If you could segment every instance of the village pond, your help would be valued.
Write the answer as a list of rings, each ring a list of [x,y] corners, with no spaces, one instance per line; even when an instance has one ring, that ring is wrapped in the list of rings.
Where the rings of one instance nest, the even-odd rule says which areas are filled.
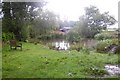
[[[120,75],[120,66],[119,68],[118,64],[114,65],[110,64],[106,64],[104,69],[107,73],[108,71],[108,75],[104,75],[104,77],[107,77],[116,75]],[[53,45],[55,49],[60,50],[69,50],[71,48],[71,44],[67,41],[63,40],[59,41],[56,41],[52,42],[52,47]],[[84,41],[81,43],[78,44],[83,44],[83,48],[85,46],[89,47],[88,48],[92,46],[92,47],[95,46],[96,46],[97,40],[88,40]]]
[[[90,39],[88,40],[82,40],[79,42],[72,42],[72,43],[68,41],[64,40],[58,40],[52,41],[50,42],[52,47],[55,49],[60,50],[68,50],[73,48],[74,45],[74,48],[81,48],[79,47],[83,48],[81,47],[91,48],[95,47],[97,43],[97,40]],[[49,43],[49,42],[48,41],[48,43]]]

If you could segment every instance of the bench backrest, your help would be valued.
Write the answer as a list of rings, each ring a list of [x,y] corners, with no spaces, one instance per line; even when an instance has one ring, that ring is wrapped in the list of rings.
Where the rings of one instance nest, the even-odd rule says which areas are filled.
[[[17,45],[17,41],[15,40],[10,40],[10,46],[16,47]]]

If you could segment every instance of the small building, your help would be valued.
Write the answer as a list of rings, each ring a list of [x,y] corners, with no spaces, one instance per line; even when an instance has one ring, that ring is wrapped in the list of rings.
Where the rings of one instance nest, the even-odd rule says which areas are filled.
[[[60,31],[64,32],[68,32],[71,28],[72,27],[63,27],[59,29]]]

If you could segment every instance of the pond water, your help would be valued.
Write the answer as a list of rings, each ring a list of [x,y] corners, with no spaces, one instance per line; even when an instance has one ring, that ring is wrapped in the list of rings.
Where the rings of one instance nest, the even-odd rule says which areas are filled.
[[[55,49],[60,50],[66,50],[70,49],[70,44],[68,41],[64,40],[54,40],[53,42],[52,40],[52,45]],[[92,48],[96,46],[97,40],[89,39],[83,39],[85,40],[80,40],[80,43],[75,43],[77,44],[71,43],[71,44],[75,45],[78,44],[82,45],[82,47]]]
[[[68,50],[70,47],[69,43],[65,41],[56,41],[58,42],[53,42],[52,45],[53,47],[54,45],[55,49],[62,50]]]
[[[109,64],[105,65],[105,70],[111,75],[120,75],[120,67],[118,65],[114,65]]]

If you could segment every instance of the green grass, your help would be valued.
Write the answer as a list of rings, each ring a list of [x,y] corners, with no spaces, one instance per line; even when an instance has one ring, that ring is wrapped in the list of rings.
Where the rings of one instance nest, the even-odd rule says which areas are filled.
[[[115,55],[102,54],[91,51],[90,54],[87,54],[83,51],[78,52],[73,50],[74,51],[61,51],[51,50],[44,46],[39,44],[37,45],[35,45],[31,43],[23,43],[23,49],[22,51],[18,50],[10,50],[8,45],[4,46],[3,45],[2,56],[2,74],[3,78],[86,78],[86,77],[88,78],[96,76],[104,76],[102,75],[107,72],[103,71],[105,64],[117,64],[118,62],[118,56],[114,54]],[[99,69],[100,73],[92,69],[97,68]],[[101,74],[102,72],[103,74]]]

